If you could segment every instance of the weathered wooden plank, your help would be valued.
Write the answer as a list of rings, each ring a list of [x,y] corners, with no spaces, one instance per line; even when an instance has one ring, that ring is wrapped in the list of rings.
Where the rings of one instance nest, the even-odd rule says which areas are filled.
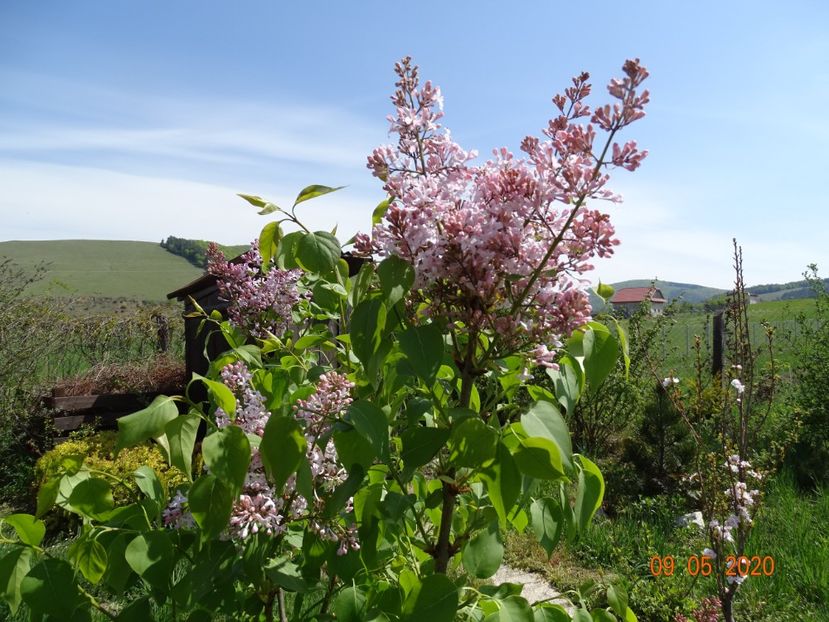
[[[48,397],[45,401],[47,406],[61,411],[68,412],[80,411],[89,409],[121,411],[140,410],[150,403],[155,396],[151,394],[105,394],[101,395],[69,396],[63,397]]]

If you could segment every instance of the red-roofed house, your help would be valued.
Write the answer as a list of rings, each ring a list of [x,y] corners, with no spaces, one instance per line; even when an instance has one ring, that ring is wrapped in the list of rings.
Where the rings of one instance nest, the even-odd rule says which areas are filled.
[[[642,303],[647,301],[650,305],[650,313],[653,315],[660,315],[666,302],[667,302],[660,289],[653,287],[633,287],[629,288],[623,288],[616,291],[610,301],[616,311],[623,315],[628,316],[637,311]]]

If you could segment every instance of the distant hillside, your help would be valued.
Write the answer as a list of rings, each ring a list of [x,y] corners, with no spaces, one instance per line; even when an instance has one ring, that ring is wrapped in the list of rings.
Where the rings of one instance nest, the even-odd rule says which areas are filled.
[[[210,242],[205,240],[201,240],[181,238],[174,236],[170,236],[161,242],[160,246],[169,252],[182,257],[189,261],[194,266],[202,269],[206,267],[206,254],[208,246]],[[251,247],[248,245],[242,245],[230,246],[218,244],[227,259],[231,259],[247,251]]]
[[[748,287],[749,293],[756,294],[762,301],[787,300],[809,298],[814,297],[814,293],[806,280],[801,280],[780,284],[767,284]],[[829,278],[824,279],[824,284],[829,288]]]
[[[18,241],[0,242],[0,256],[8,257],[25,268],[32,269],[40,262],[46,263],[47,271],[45,278],[32,286],[31,293],[47,293],[54,296],[125,298],[135,300],[164,301],[167,294],[201,275],[203,271],[182,258],[169,253],[153,242],[81,240],[59,240],[55,241]]]
[[[656,281],[655,284],[669,301],[680,299],[685,302],[694,303],[702,302],[712,297],[726,292],[727,290],[709,287],[693,284],[664,281]],[[648,287],[653,281],[645,279],[639,279],[637,280],[630,280],[612,284],[615,290],[631,287]]]

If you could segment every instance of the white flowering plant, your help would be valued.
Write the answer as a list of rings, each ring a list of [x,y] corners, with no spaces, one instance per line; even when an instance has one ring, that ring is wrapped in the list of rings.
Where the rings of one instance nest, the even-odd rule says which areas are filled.
[[[700,501],[708,544],[701,553],[713,566],[717,589],[716,601],[725,622],[734,622],[734,603],[741,585],[758,571],[749,562],[760,552],[749,552],[749,539],[761,502],[766,475],[779,463],[780,456],[766,450],[760,436],[768,419],[773,402],[776,375],[772,328],[767,326],[765,344],[759,348],[751,344],[748,315],[748,296],[743,281],[741,248],[734,241],[735,288],[729,296],[726,311],[728,365],[714,376],[712,386],[705,386],[700,340],[696,339],[697,371],[691,392],[686,393],[676,378],[664,378],[662,386],[683,418],[696,442],[697,450],[693,471],[688,480],[692,495]],[[761,347],[769,356],[769,369],[760,369],[757,361]]]
[[[248,253],[231,263],[211,248],[208,267],[227,306],[227,317],[195,307],[205,329],[219,332],[229,346],[204,376],[194,375],[184,396],[159,396],[148,408],[118,420],[121,448],[153,440],[191,483],[166,491],[150,468],[136,471],[131,504],[114,507],[110,482],[84,468],[82,457],[67,461],[60,476],[44,485],[38,496],[38,517],[20,514],[4,518],[10,550],[0,561],[3,596],[14,610],[23,601],[34,619],[89,620],[93,614],[116,620],[181,619],[392,621],[511,620],[570,620],[572,614],[556,603],[528,603],[517,584],[479,585],[502,565],[505,529],[532,530],[549,556],[561,538],[576,538],[603,503],[604,478],[590,458],[573,453],[563,412],[573,409],[586,380],[598,386],[626,350],[606,327],[593,321],[583,278],[595,256],[609,256],[617,242],[608,216],[594,207],[601,200],[619,200],[606,186],[612,168],[636,169],[644,156],[633,141],[616,143],[618,133],[644,115],[646,69],[630,60],[607,88],[615,103],[589,108],[589,75],[581,74],[554,102],[557,112],[541,137],[522,141],[523,159],[498,149],[494,159],[477,166],[438,122],[443,113],[440,89],[419,81],[417,69],[406,58],[398,64],[391,129],[399,143],[376,149],[367,162],[389,197],[374,211],[372,235],[356,235],[353,256],[365,256],[355,275],[334,232],[308,230],[296,214],[311,199],[339,189],[315,184],[302,190],[290,210],[253,195],[240,195],[264,215],[274,215]],[[63,560],[43,549],[44,525],[39,517],[56,504],[83,517],[83,527]],[[622,589],[610,587],[572,613],[574,620],[636,620]],[[546,368],[555,391],[527,383],[534,367]],[[190,398],[192,386],[203,385],[209,397],[204,403]],[[538,496],[537,481],[553,482],[553,495]],[[519,390],[531,396],[530,405],[516,406]],[[127,606],[111,603],[129,593]]]

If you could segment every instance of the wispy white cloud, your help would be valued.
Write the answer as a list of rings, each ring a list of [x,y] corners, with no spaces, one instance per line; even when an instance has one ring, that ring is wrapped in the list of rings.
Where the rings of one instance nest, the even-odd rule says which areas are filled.
[[[745,282],[752,284],[798,280],[807,265],[813,261],[829,267],[829,250],[820,241],[822,228],[794,230],[790,222],[780,221],[777,227],[756,227],[746,231],[750,224],[724,218],[711,224],[696,219],[696,208],[703,200],[692,187],[677,187],[654,183],[631,183],[620,188],[625,196],[624,204],[607,207],[621,242],[612,258],[598,261],[593,279],[608,282],[651,278],[725,288],[731,287],[734,279],[732,254],[734,236],[743,248]]]
[[[110,93],[97,87],[74,86],[44,108],[17,93],[13,83],[0,98],[0,108],[14,104],[26,110],[27,114],[5,115],[5,121],[0,120],[0,152],[22,154],[27,157],[56,156],[70,152],[76,160],[80,154],[90,158],[102,152],[148,157],[157,156],[187,160],[236,163],[251,159],[271,159],[353,169],[363,168],[367,155],[384,131],[384,122],[371,123],[342,108],[292,102],[263,102],[216,98],[165,98],[125,93]],[[47,80],[44,88],[48,94],[56,86]],[[93,118],[85,114],[90,106],[97,111]],[[36,88],[29,75],[26,88]]]
[[[160,177],[133,175],[94,168],[0,161],[0,185],[3,189],[0,203],[3,225],[0,231],[0,239],[122,239],[156,241],[168,235],[213,240],[225,243],[245,243],[256,237],[267,220],[257,215],[255,209],[234,195],[238,189],[212,184]],[[311,228],[330,230],[337,222],[341,239],[345,239],[360,229],[365,230],[370,226],[370,202],[346,189],[304,205],[303,219]],[[262,194],[290,206],[292,196],[273,186],[261,188]]]
[[[0,71],[0,81],[16,86],[0,93],[0,109],[14,110],[16,114],[0,115],[0,212],[3,218],[0,239],[86,238],[155,240],[170,234],[229,242],[250,241],[265,222],[234,195],[240,191],[260,194],[278,203],[290,205],[299,188],[312,182],[352,186],[304,210],[311,227],[330,229],[337,221],[344,236],[368,227],[371,208],[383,194],[365,170],[365,157],[385,131],[384,122],[373,124],[342,108],[293,102],[270,103],[256,100],[160,96],[114,91],[101,86],[70,83],[57,78]]]

